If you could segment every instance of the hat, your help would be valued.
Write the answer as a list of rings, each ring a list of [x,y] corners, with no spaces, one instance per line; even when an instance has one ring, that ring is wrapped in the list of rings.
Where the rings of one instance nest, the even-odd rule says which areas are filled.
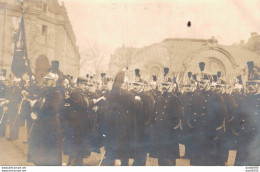
[[[144,85],[145,81],[141,78],[138,78],[134,81],[136,82],[131,83],[133,84]]]
[[[234,89],[243,89],[243,88],[242,84],[236,83],[235,82]]]
[[[168,74],[169,70],[168,66],[167,68],[166,66],[164,69],[164,76],[166,76]]]
[[[213,82],[217,82],[218,76],[216,75],[211,76],[213,77]]]
[[[6,69],[2,69],[2,74],[5,78],[7,73]]]
[[[221,86],[225,86],[226,84],[226,82],[224,80],[220,79],[217,80],[217,85]]]
[[[169,84],[169,85],[173,84],[173,83],[172,79],[168,77],[169,78],[167,78],[161,83],[164,84]]]
[[[188,78],[191,78],[192,76],[192,72],[188,72]]]
[[[53,65],[51,67],[53,72],[56,73],[59,71],[59,61],[51,61],[51,65]]]
[[[201,74],[196,78],[200,81],[205,80],[212,81],[212,76],[207,74],[201,73],[203,74]]]
[[[106,73],[101,73],[101,78],[102,78],[106,76]]]
[[[192,77],[196,82],[197,80],[197,75],[195,74],[193,74]]]
[[[194,85],[196,83],[194,79],[190,78],[188,78],[184,84],[185,85]]]
[[[54,73],[50,72],[44,76],[43,79],[56,80],[58,80],[58,75]]]
[[[157,76],[155,75],[151,76],[153,77],[153,81],[157,81]]]
[[[242,76],[240,75],[238,76],[237,77],[239,85],[240,84],[242,84]]]
[[[199,65],[200,71],[203,72],[205,68],[205,62],[200,62]]]
[[[140,77],[140,69],[135,69],[135,75],[138,77]]]
[[[217,77],[220,78],[221,76],[221,72],[219,70],[217,73]]]
[[[249,74],[248,72],[248,79],[247,83],[248,82],[260,83],[260,77],[259,79],[260,75],[259,77],[260,73],[260,68],[256,66],[255,66],[253,61],[248,61],[250,62],[247,62]]]
[[[119,89],[123,84],[125,80],[125,70],[121,70],[123,71],[118,72],[114,80],[113,87],[112,85],[113,89]]]
[[[5,81],[5,77],[4,76],[0,76],[0,81]]]
[[[81,82],[86,83],[89,81],[87,79],[82,77],[78,77],[77,80],[77,84],[79,83],[83,83]]]
[[[16,82],[20,82],[21,80],[21,78],[16,78],[16,77],[11,81]]]

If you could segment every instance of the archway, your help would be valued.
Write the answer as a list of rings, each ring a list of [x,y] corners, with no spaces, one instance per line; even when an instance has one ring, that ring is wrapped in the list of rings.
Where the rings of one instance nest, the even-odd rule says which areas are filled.
[[[41,55],[36,59],[36,63],[35,67],[36,65],[35,71],[35,75],[36,81],[40,82],[42,81],[42,77],[46,75],[48,72],[48,70],[50,66],[49,60],[45,55]]]
[[[220,48],[215,47],[215,48],[210,47],[206,47],[195,52],[189,60],[189,67],[186,69],[190,70],[185,72],[187,72],[191,71],[193,73],[200,73],[199,64],[201,62],[205,62],[205,68],[204,72],[212,75],[216,75],[219,70],[222,74],[223,78],[227,79],[228,80],[232,80],[235,72],[236,64],[233,57],[227,52],[224,50]]]

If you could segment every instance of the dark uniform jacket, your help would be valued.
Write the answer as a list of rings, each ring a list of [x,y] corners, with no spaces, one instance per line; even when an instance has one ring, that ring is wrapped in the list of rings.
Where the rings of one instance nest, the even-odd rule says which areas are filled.
[[[175,132],[174,127],[178,126],[183,115],[183,105],[182,105],[180,100],[177,96],[172,93],[166,92],[163,93],[163,94],[158,97],[155,103],[154,108],[153,128],[152,137],[152,145],[151,156],[157,158],[170,158],[168,159],[174,158],[178,158],[179,156],[179,149],[178,136]]]
[[[63,104],[63,98],[59,90],[54,87],[45,89],[47,90],[44,93],[44,98],[33,106],[33,112],[37,113],[38,117],[35,121],[35,123],[32,129],[29,140],[28,145],[27,161],[35,164],[36,165],[46,166],[47,165],[53,165],[57,166],[61,165],[62,149],[61,130],[60,126],[59,113]]]
[[[77,88],[73,88],[69,94],[69,96],[66,100],[64,109],[67,111],[63,114],[65,115],[64,120],[67,126],[67,129],[65,130],[66,134],[65,144],[64,151],[65,153],[74,157],[77,156],[82,157],[90,155],[89,144],[89,140],[91,129],[90,131],[89,120],[87,113],[88,109],[94,105],[94,102],[88,99],[88,98],[81,89]]]
[[[106,116],[106,128],[105,126],[106,134],[106,153],[111,157],[115,159],[130,158],[134,158],[136,154],[136,145],[139,141],[140,138],[138,134],[137,120],[137,115],[142,113],[142,109],[143,105],[141,101],[135,99],[133,94],[125,90],[119,89],[112,93],[107,99],[109,104]]]
[[[222,96],[217,94],[210,91],[201,91],[196,98],[196,102],[193,115],[191,117],[190,122],[194,132],[193,137],[193,141],[195,149],[193,151],[191,159],[191,165],[223,165],[221,154],[220,149],[221,151],[221,139],[220,139],[224,132],[224,122],[227,117],[227,113],[225,105]]]
[[[238,134],[239,132],[238,146],[237,155],[235,165],[239,165],[250,166],[259,165],[260,160],[259,156],[260,136],[259,132],[260,130],[260,94],[256,94],[258,95],[247,95],[240,103],[237,110],[235,122],[235,129],[236,127]]]

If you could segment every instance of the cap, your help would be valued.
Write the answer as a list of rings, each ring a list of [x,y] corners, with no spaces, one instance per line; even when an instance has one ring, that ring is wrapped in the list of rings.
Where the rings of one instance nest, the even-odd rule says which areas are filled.
[[[16,82],[20,82],[21,80],[21,78],[16,78],[16,77],[11,81]]]
[[[199,63],[199,67],[202,73],[203,70],[204,72],[205,66],[205,62],[201,62]]]
[[[59,78],[57,74],[50,72],[44,76],[43,79],[55,80],[59,80],[57,79]]]

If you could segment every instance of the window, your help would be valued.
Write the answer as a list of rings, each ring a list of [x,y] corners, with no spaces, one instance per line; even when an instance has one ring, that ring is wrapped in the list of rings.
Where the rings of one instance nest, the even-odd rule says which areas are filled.
[[[42,25],[42,35],[47,35],[47,26],[46,25]]]
[[[47,13],[47,9],[48,7],[46,3],[44,3],[42,7],[43,12],[46,13]]]

